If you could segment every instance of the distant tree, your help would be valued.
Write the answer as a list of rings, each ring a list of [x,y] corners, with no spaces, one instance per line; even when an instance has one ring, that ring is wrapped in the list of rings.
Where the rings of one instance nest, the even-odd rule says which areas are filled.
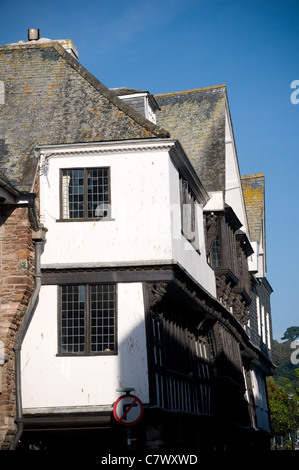
[[[296,380],[294,384],[295,386],[295,390],[298,395],[298,400],[299,398],[299,368],[296,368],[295,371]],[[299,406],[298,407],[299,409]]]
[[[267,386],[269,406],[270,418],[272,430],[274,435],[285,435],[288,430],[289,426],[290,419],[288,399],[288,392],[282,387],[276,384],[272,376],[267,379]]]
[[[299,389],[287,379],[285,381],[285,386],[281,386],[275,381],[273,377],[267,377],[267,388],[269,408],[269,412],[272,431],[275,437],[279,435],[286,436],[291,430],[291,405],[292,409],[293,431],[299,428]],[[296,382],[298,381],[299,375],[299,369],[295,369]],[[292,397],[292,401],[291,403],[290,397]]]
[[[294,370],[298,365],[291,363],[291,355],[296,350],[291,348],[292,341],[285,341],[280,343],[273,339],[272,358],[274,363],[276,367],[275,371],[274,376],[275,381],[278,382],[280,377],[287,378],[293,381],[295,377],[294,376]],[[280,385],[284,386],[284,383],[280,383]]]
[[[280,338],[283,340],[288,340],[293,341],[299,338],[299,326],[294,326],[287,328],[287,329],[284,334],[283,337]]]

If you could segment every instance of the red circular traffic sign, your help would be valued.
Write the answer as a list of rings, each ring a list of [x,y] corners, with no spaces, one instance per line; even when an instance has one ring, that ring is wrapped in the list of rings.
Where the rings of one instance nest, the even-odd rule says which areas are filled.
[[[113,409],[113,414],[117,422],[125,426],[132,426],[139,422],[143,415],[144,409],[143,404],[139,398],[134,395],[129,394],[125,394],[118,398],[114,404]]]

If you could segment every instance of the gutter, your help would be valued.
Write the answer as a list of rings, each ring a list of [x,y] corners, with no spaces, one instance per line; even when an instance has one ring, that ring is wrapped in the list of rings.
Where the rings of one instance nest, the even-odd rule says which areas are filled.
[[[35,287],[21,324],[17,334],[14,348],[15,354],[15,382],[16,404],[16,417],[15,422],[17,425],[17,431],[10,450],[15,450],[19,442],[23,432],[24,422],[22,404],[21,381],[21,354],[22,344],[34,314],[36,303],[37,303],[41,286],[41,260],[42,246],[45,241],[45,233],[46,229],[43,227],[39,227],[39,230],[33,233],[33,241],[35,245],[35,272],[34,276],[35,280]],[[35,216],[33,220],[37,220]]]
[[[3,203],[8,204],[15,204],[16,200],[16,199],[19,195],[19,191],[15,188],[0,174],[0,203],[3,204]]]
[[[9,180],[4,179],[4,177],[0,175],[0,186],[6,190],[11,194],[14,196],[15,196],[19,195],[19,191],[12,186],[8,181]]]

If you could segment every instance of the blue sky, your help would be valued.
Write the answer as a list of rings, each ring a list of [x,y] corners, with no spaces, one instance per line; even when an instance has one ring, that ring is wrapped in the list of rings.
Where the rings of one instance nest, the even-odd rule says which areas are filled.
[[[41,36],[52,39],[72,39],[78,50],[80,63],[108,87],[124,86],[149,90],[153,93],[171,92],[226,83],[227,87],[241,174],[264,173],[266,182],[267,277],[274,290],[272,297],[272,318],[274,338],[279,340],[288,326],[299,326],[297,269],[299,264],[297,240],[299,220],[298,216],[299,188],[298,182],[299,158],[299,104],[293,104],[290,99],[292,91],[296,102],[299,97],[291,86],[292,81],[299,80],[299,35],[298,30],[299,4],[297,0],[112,0],[92,0],[12,1],[0,0],[0,45],[27,39],[27,28],[40,28]]]

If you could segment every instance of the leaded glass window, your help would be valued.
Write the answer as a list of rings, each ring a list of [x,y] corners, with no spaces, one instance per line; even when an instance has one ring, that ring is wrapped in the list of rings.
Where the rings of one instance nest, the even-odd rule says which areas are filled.
[[[63,354],[84,354],[113,353],[117,352],[116,331],[116,286],[113,284],[92,284],[90,285],[65,285],[60,287],[59,331],[59,352]]]
[[[85,220],[99,218],[110,217],[110,172],[109,168],[82,168],[80,169],[65,169],[61,170],[61,215],[62,219],[83,219]]]
[[[217,235],[213,243],[211,251],[211,263],[214,269],[215,268],[219,268],[222,266],[221,247],[220,243],[220,239],[219,235]]]

